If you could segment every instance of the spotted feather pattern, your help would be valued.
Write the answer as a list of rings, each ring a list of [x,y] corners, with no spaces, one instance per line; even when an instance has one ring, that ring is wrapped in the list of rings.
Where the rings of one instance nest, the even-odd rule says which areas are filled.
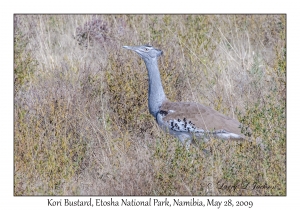
[[[187,118],[182,118],[184,119],[176,119],[168,120],[167,122],[169,129],[173,130],[174,131],[180,132],[197,133],[204,133],[204,130],[202,129],[197,128],[191,121],[186,119]],[[160,110],[159,114],[163,119],[168,113],[172,113],[175,111],[169,110],[168,112],[163,110]]]
[[[229,133],[225,130],[206,131],[204,130],[196,127],[196,126],[192,121],[185,118],[181,119],[179,118],[177,119],[172,119],[165,122],[165,124],[167,124],[168,129],[172,130],[171,131],[188,133],[195,134],[197,137],[198,135],[202,136],[205,134],[221,135],[224,134]],[[160,110],[158,114],[161,119],[162,119],[170,113],[174,113],[173,109],[168,111]]]
[[[177,131],[180,132],[199,133],[204,133],[204,130],[202,129],[197,128],[191,121],[189,121],[185,118],[181,119],[177,119],[169,120],[167,122],[171,130]]]

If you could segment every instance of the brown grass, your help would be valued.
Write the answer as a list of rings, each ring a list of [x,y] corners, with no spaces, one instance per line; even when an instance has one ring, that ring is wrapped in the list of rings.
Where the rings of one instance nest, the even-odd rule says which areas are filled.
[[[286,25],[286,15],[280,15],[19,15],[15,15],[14,49],[15,100],[14,105],[14,195],[286,195]],[[194,146],[188,151],[174,138],[162,132],[148,111],[147,102],[147,75],[144,63],[136,54],[122,49],[122,45],[139,45],[149,43],[165,52],[159,63],[162,79],[166,94],[171,101],[194,101],[208,105],[225,114],[238,119],[253,132],[251,141],[239,142],[227,142],[216,140]],[[203,149],[210,149],[210,154],[203,153]]]

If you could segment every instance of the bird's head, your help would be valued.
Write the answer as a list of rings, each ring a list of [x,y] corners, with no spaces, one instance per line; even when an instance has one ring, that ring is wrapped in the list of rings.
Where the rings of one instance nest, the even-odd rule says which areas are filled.
[[[163,51],[155,48],[149,45],[143,45],[141,46],[123,46],[123,48],[131,50],[135,52],[145,61],[152,60],[152,59],[156,59],[163,54]]]

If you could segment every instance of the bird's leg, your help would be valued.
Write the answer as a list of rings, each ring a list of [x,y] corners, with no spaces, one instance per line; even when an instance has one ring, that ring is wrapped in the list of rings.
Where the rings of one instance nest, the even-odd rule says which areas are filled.
[[[183,135],[179,135],[178,137],[181,142],[186,148],[188,150],[189,150],[192,140],[190,136],[189,135],[181,134]]]

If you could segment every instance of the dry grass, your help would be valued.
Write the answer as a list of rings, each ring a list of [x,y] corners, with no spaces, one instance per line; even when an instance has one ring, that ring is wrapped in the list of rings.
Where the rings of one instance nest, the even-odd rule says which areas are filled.
[[[286,195],[286,41],[285,32],[286,16],[282,15],[82,15],[16,15],[14,37],[15,61],[14,144],[14,191],[15,195]],[[148,43],[164,51],[164,56],[160,59],[159,64],[166,95],[172,100],[200,102],[239,120],[252,129],[253,134],[250,141],[242,142],[228,142],[213,140],[207,144],[196,145],[187,152],[177,140],[161,131],[148,111],[147,102],[147,74],[143,61],[132,52],[121,49],[123,45],[136,45]],[[203,149],[210,149],[210,154],[203,153]],[[256,142],[262,141],[263,147]]]

